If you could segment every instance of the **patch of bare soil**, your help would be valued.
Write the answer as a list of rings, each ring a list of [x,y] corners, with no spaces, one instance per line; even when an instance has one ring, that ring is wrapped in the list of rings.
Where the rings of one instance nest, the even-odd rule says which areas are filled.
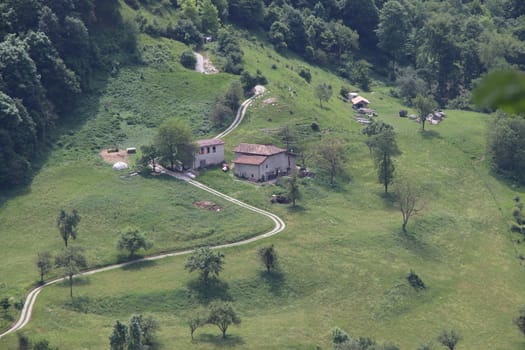
[[[213,65],[209,57],[204,56],[203,59],[204,73],[207,74],[214,74],[218,73],[218,69]]]
[[[106,162],[112,164],[114,164],[120,161],[128,163],[128,155],[126,149],[122,149],[117,152],[108,152],[108,149],[103,149],[99,154],[104,160]]]
[[[197,201],[193,203],[193,204],[200,208],[218,212],[222,210],[222,207],[210,201]]]
[[[277,99],[273,97],[272,98],[268,98],[263,101],[264,104],[271,105],[275,105],[275,104],[277,101]]]

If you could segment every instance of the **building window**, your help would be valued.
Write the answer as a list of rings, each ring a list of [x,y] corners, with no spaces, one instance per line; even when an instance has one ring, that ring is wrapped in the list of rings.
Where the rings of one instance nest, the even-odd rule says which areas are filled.
[[[266,169],[268,168],[268,164],[265,165]]]
[[[212,147],[213,153],[216,153],[216,147],[214,146]]]
[[[207,153],[210,153],[210,147],[207,147]]]
[[[200,154],[204,154],[204,148],[201,148],[200,150]]]

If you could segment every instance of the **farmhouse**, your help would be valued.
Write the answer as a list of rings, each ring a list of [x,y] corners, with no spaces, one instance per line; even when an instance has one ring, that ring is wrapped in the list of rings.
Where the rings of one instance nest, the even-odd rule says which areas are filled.
[[[296,167],[295,156],[284,149],[271,145],[265,145],[241,143],[233,150],[235,154],[234,165],[234,174],[239,177],[248,179],[252,181],[265,181],[270,180],[279,176],[287,174]]]
[[[361,96],[357,96],[351,99],[352,105],[352,107],[356,109],[363,108],[367,108],[370,103],[367,99]]]
[[[223,163],[224,161],[224,141],[217,139],[209,139],[205,140],[198,140],[197,142],[198,150],[194,156],[193,165],[194,169],[207,167]]]

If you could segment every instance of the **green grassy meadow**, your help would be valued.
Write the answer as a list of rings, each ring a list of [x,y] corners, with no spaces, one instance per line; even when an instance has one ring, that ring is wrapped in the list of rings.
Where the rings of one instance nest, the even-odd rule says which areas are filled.
[[[525,300],[522,290],[525,278],[518,254],[525,252],[509,232],[512,198],[524,191],[492,175],[487,162],[485,136],[490,116],[460,111],[447,111],[446,121],[421,133],[419,124],[396,116],[403,106],[388,95],[388,86],[374,85],[371,93],[362,93],[379,113],[379,118],[394,125],[402,154],[396,158],[396,177],[413,177],[423,190],[424,209],[408,223],[408,234],[401,233],[401,214],[389,196],[385,196],[358,124],[349,105],[336,97],[343,81],[328,72],[274,52],[267,44],[249,37],[242,40],[246,69],[253,73],[258,69],[269,79],[268,92],[253,103],[240,127],[225,139],[229,151],[239,142],[278,142],[277,130],[285,125],[296,127],[312,149],[330,135],[344,138],[349,158],[346,167],[350,179],[340,180],[333,189],[321,177],[301,180],[303,197],[297,208],[269,204],[269,195],[284,189],[275,185],[258,185],[239,181],[229,173],[213,170],[203,173],[199,181],[246,202],[274,212],[286,220],[287,230],[267,240],[225,250],[226,263],[218,284],[207,293],[196,285],[196,275],[183,270],[185,257],[171,258],[77,279],[71,304],[67,284],[52,285],[40,293],[32,320],[23,332],[36,340],[45,338],[61,349],[105,349],[115,320],[128,321],[133,313],[150,314],[160,322],[158,341],[161,349],[331,349],[330,330],[337,325],[353,336],[370,336],[381,342],[394,342],[404,349],[416,349],[420,344],[434,340],[442,329],[454,328],[464,336],[456,349],[523,349],[525,341],[511,321]],[[19,297],[39,278],[33,262],[39,250],[58,251],[63,245],[54,223],[60,207],[77,208],[82,218],[76,244],[85,247],[91,267],[112,263],[119,258],[115,245],[119,228],[135,225],[153,239],[155,246],[148,254],[234,240],[264,232],[272,226],[270,221],[173,179],[120,176],[98,158],[98,150],[117,141],[122,147],[137,146],[150,141],[158,124],[165,118],[176,115],[189,121],[196,135],[213,136],[213,129],[206,116],[214,97],[236,77],[226,74],[202,75],[182,69],[177,55],[187,47],[179,43],[143,36],[139,39],[146,64],[135,67],[123,67],[118,75],[109,79],[102,93],[78,108],[86,122],[62,134],[50,157],[25,193],[8,196],[0,202],[0,234],[5,247],[0,272],[0,291]],[[242,319],[242,325],[230,327],[228,340],[222,340],[218,329],[209,325],[197,330],[192,342],[186,321],[214,297],[232,300]],[[273,243],[279,255],[279,273],[267,275],[256,257],[258,247]],[[321,108],[314,96],[314,85],[324,82],[331,83],[335,96]],[[404,279],[413,268],[428,286],[425,291],[415,292]],[[196,200],[213,200],[225,209],[217,214],[193,206]],[[308,66],[313,74],[310,85],[296,73],[299,66]],[[0,340],[0,348],[15,349],[16,335]],[[309,126],[316,121],[321,132],[313,132]],[[153,58],[164,57],[160,63]]]

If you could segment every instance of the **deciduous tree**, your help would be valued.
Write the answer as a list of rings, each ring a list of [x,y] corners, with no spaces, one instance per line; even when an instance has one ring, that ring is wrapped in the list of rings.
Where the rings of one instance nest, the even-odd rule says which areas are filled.
[[[402,179],[396,182],[396,187],[395,191],[397,198],[400,211],[401,211],[403,220],[402,227],[403,232],[406,233],[406,227],[409,220],[412,216],[416,214],[421,210],[419,193],[414,184],[410,180],[406,179]]]
[[[128,340],[128,327],[124,324],[117,320],[115,325],[114,325],[112,333],[109,338],[110,342],[110,350],[125,350]]]
[[[288,191],[288,198],[293,201],[292,202],[292,206],[296,207],[296,201],[300,199],[301,199],[302,195],[298,181],[297,171],[294,171],[287,181]]]
[[[321,169],[325,170],[328,174],[330,179],[330,185],[334,185],[334,181],[336,176],[344,173],[344,164],[346,157],[342,141],[338,139],[334,139],[330,138],[321,142],[317,152],[318,165]]]
[[[332,96],[333,95],[333,91],[331,86],[325,83],[324,83],[317,85],[315,88],[315,96],[319,99],[320,105],[321,109],[322,107],[322,101],[328,102]]]
[[[131,259],[138,250],[142,249],[146,250],[150,248],[152,245],[140,231],[136,229],[129,228],[122,232],[119,239],[117,245],[117,249],[121,250],[125,250],[129,252],[129,258]]]
[[[77,237],[77,226],[80,221],[80,217],[76,209],[73,209],[71,213],[68,213],[65,209],[61,209],[59,214],[57,218],[57,225],[60,235],[64,241],[66,247],[68,246],[68,242],[70,238],[75,240]]]
[[[226,332],[228,328],[231,324],[241,324],[241,319],[237,314],[231,303],[227,302],[219,301],[215,301],[209,304],[209,317],[207,323],[214,324],[221,330],[223,338],[226,338]]]
[[[52,268],[51,254],[49,252],[45,251],[43,252],[39,252],[37,258],[36,264],[39,271],[40,277],[40,284],[44,284],[44,276],[48,274]]]
[[[174,170],[176,161],[178,160],[185,164],[192,164],[194,154],[197,148],[193,141],[191,130],[187,125],[177,118],[171,118],[162,123],[156,136],[155,145],[158,151],[162,161],[167,162],[170,168]]]
[[[277,266],[277,254],[275,250],[273,243],[271,246],[268,246],[262,247],[258,250],[258,254],[262,262],[266,268],[267,272],[269,272]]]
[[[421,122],[422,127],[422,131],[425,131],[425,124],[427,116],[434,111],[437,106],[437,104],[432,97],[428,96],[419,95],[414,98],[414,106],[417,111],[419,117]]]
[[[437,339],[442,345],[446,347],[450,350],[454,350],[457,344],[462,338],[460,334],[453,329],[449,330],[444,330],[439,334]]]
[[[218,276],[223,267],[224,261],[224,255],[220,252],[216,252],[212,251],[209,247],[202,247],[204,248],[199,248],[194,251],[187,260],[185,264],[185,269],[189,270],[190,273],[196,270],[200,270],[201,278],[205,285],[208,284],[210,275],[213,276]]]
[[[378,172],[378,181],[383,184],[386,194],[388,191],[388,187],[392,182],[394,178],[394,172],[395,168],[393,162],[392,157],[400,154],[400,152],[395,139],[395,134],[392,127],[383,129],[381,132],[370,137],[369,142],[369,147],[371,148]]]
[[[64,251],[55,258],[55,265],[60,268],[62,268],[65,276],[69,279],[70,291],[70,297],[73,298],[73,279],[74,275],[78,274],[81,270],[87,267],[87,263],[86,259],[83,254],[83,249],[80,247],[67,247]]]

